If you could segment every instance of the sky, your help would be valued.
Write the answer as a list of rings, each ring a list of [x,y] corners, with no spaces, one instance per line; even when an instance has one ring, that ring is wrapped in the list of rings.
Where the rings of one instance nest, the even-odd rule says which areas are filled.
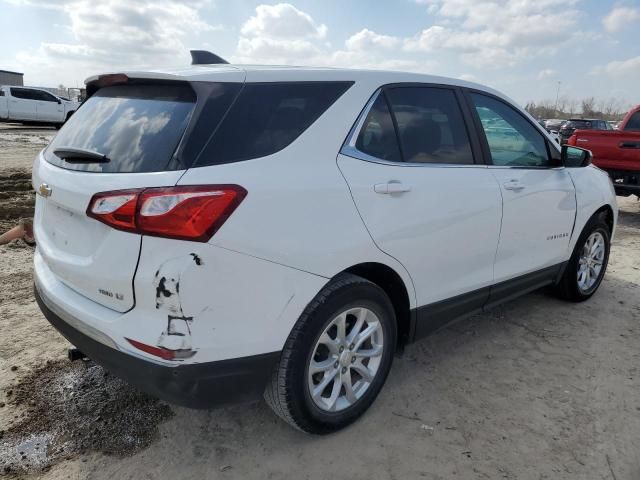
[[[237,0],[0,0],[0,69],[23,71],[26,85],[81,87],[86,77],[97,73],[135,67],[189,65],[189,49],[208,49],[234,63],[310,65],[388,69],[421,72],[470,80],[494,87],[519,102],[555,100],[556,96],[578,99],[593,96],[602,101],[615,98],[625,106],[640,103],[640,0],[393,0],[290,0],[289,4]]]

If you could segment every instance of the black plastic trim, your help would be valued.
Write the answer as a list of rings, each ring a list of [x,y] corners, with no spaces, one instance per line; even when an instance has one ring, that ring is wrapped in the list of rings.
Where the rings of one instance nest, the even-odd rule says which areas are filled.
[[[489,309],[535,290],[558,282],[568,262],[558,264],[490,286],[479,289],[447,299],[416,308],[411,310],[411,321],[415,323],[410,329],[413,334],[414,341],[427,335],[452,322]]]
[[[35,286],[34,291],[36,300],[45,317],[64,337],[88,357],[114,375],[125,380],[145,392],[174,404],[194,408],[208,408],[231,403],[257,400],[261,398],[275,364],[279,361],[281,352],[275,352],[233,359],[171,367],[143,359],[112,348],[97,341],[74,328],[46,306]]]

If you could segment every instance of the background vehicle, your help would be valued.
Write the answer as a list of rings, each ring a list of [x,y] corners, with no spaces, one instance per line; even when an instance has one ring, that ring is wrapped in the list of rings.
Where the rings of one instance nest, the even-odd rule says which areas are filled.
[[[560,143],[562,144],[566,143],[575,130],[579,129],[584,130],[613,130],[605,120],[595,119],[570,119],[561,125],[559,132]]]
[[[79,103],[62,98],[42,89],[26,87],[0,86],[0,121],[25,123],[26,124],[46,124],[60,126],[77,110]]]
[[[559,131],[561,127],[566,121],[561,119],[549,119],[545,121],[543,127],[548,131],[550,135],[556,142],[560,143],[560,138]]]
[[[567,120],[563,119],[548,119],[544,121],[544,126],[549,132],[553,131],[558,132],[560,128]]]
[[[372,404],[384,383],[396,350],[451,321],[546,285],[555,285],[561,297],[579,302],[593,295],[604,276],[617,210],[609,178],[590,165],[590,153],[575,147],[560,148],[531,117],[498,92],[466,81],[417,74],[330,69],[218,65],[158,72],[108,74],[88,79],[86,101],[34,163],[33,183],[38,193],[34,226],[38,244],[34,260],[36,298],[49,321],[89,357],[147,391],[175,403],[198,407],[263,395],[276,413],[299,430],[327,434],[353,422]]]
[[[640,196],[640,104],[629,111],[616,130],[602,131],[584,130],[580,129],[575,131],[568,141],[568,145],[575,145],[592,151],[595,165],[608,172],[613,182],[617,194],[623,196],[634,194]]]

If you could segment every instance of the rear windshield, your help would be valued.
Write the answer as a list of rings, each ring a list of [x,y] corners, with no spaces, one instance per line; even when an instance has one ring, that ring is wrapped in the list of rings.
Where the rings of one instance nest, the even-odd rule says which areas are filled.
[[[194,166],[203,166],[235,162],[267,156],[281,150],[290,144],[314,122],[351,86],[352,82],[279,82],[245,84],[231,108],[220,124]]]
[[[166,169],[187,126],[196,101],[195,92],[187,85],[125,85],[102,88],[85,102],[61,129],[45,152],[45,159],[52,164],[68,169],[83,171],[111,173],[162,171]],[[90,150],[105,155],[110,161],[103,163],[67,162],[53,153],[62,147]]]

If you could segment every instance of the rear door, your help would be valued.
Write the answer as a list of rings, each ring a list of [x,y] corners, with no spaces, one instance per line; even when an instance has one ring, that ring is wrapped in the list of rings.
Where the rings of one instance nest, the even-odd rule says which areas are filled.
[[[472,92],[467,96],[476,113],[476,122],[484,133],[483,142],[486,156],[491,160],[490,170],[500,186],[503,199],[502,225],[495,263],[495,279],[496,283],[542,270],[567,260],[569,244],[576,212],[576,202],[573,184],[567,169],[557,166],[558,151],[553,151],[543,135],[525,116],[502,100],[479,92]]]
[[[477,142],[469,128],[469,119],[461,107],[457,90],[451,88],[422,85],[388,87],[375,94],[338,157],[338,164],[349,185],[358,210],[378,247],[401,262],[409,272],[416,288],[418,305],[423,306],[471,292],[476,294],[459,297],[460,302],[448,304],[441,313],[450,306],[452,310],[445,315],[430,315],[429,322],[418,322],[418,335],[456,314],[458,306],[463,311],[481,307],[488,296],[488,286],[493,282],[493,265],[500,227],[501,201],[500,191],[487,166],[473,161],[480,156]]]
[[[68,287],[105,306],[123,312],[134,306],[133,279],[140,249],[141,235],[117,230],[87,216],[86,211],[93,195],[99,192],[159,186],[174,186],[185,170],[174,155],[196,105],[196,95],[187,83],[167,85],[129,85],[105,87],[89,98],[71,119],[62,128],[48,147],[41,154],[33,173],[33,182],[37,193],[35,230],[39,252],[53,274]],[[109,161],[104,164],[81,161],[68,161],[61,157],[63,147],[89,150],[106,155]]]
[[[11,95],[9,99],[9,118],[14,120],[37,121],[37,106],[38,100],[33,90],[24,88],[13,87],[9,88]]]

